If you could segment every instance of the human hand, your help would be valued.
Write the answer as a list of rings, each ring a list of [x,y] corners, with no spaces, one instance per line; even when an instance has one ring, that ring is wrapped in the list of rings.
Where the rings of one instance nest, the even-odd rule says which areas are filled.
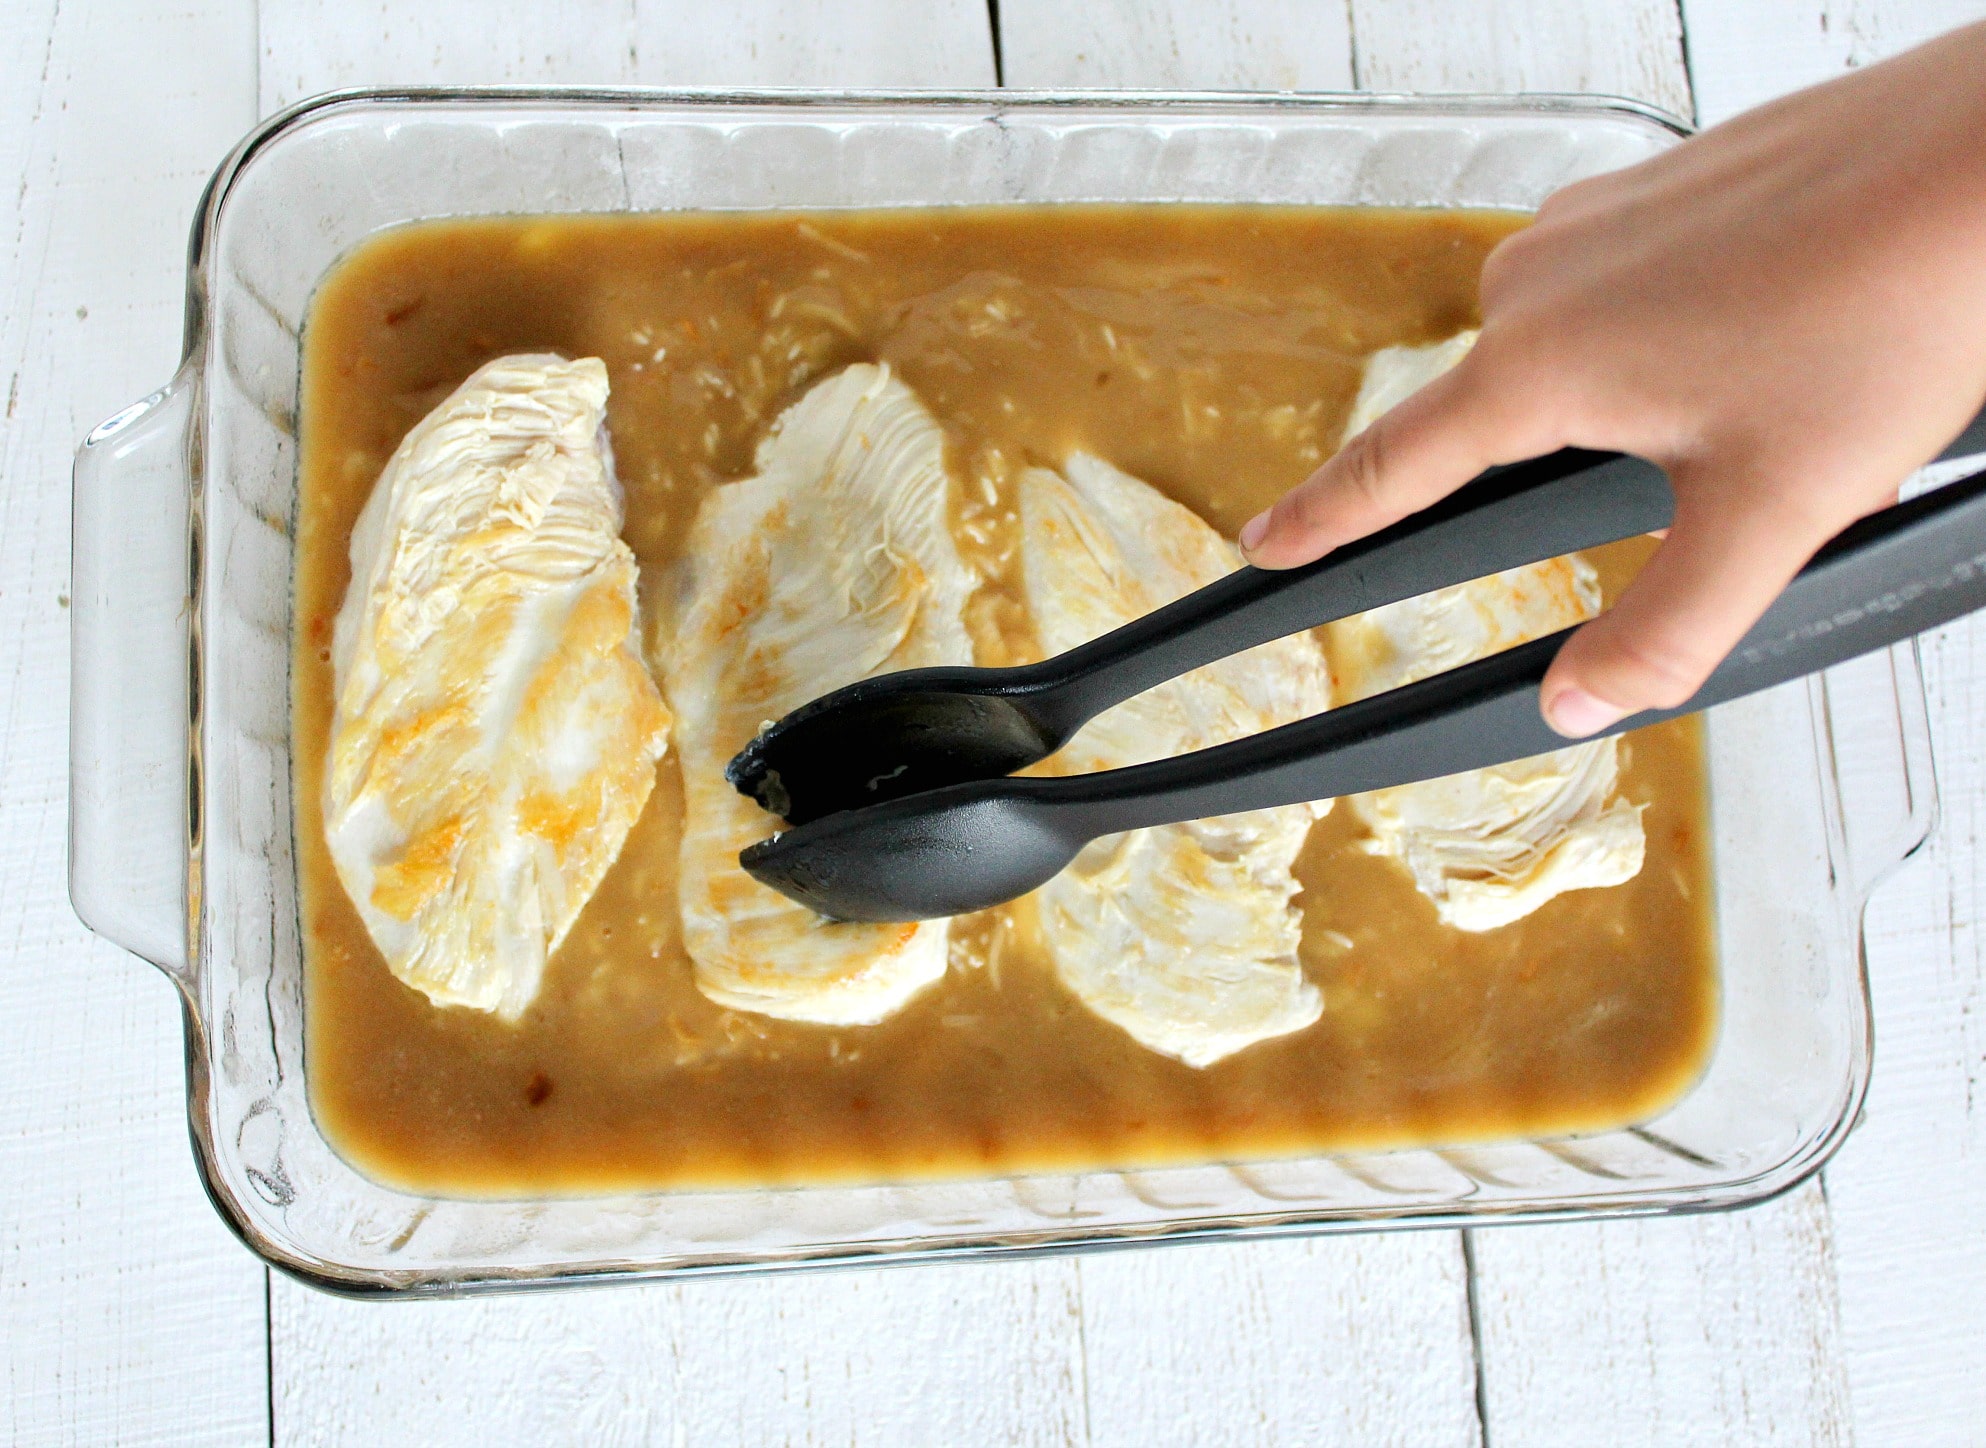
[[[1295,567],[1431,504],[1486,468],[1572,446],[1634,453],[1665,468],[1677,498],[1670,534],[1613,609],[1579,630],[1559,654],[1540,690],[1545,719],[1562,734],[1582,737],[1640,709],[1683,704],[1823,541],[1896,497],[1901,480],[1944,448],[1986,400],[1986,25],[1971,26],[1900,57],[1747,113],[1643,164],[1566,187],[1488,257],[1481,280],[1482,336],[1462,363],[1382,417],[1241,533],[1245,555],[1259,567]]]

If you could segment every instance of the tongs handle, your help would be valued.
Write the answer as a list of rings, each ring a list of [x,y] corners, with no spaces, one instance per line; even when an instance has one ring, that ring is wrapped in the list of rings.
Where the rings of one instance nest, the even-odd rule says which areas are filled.
[[[1057,733],[1065,735],[1108,707],[1194,669],[1293,633],[1482,576],[1664,528],[1673,518],[1673,495],[1665,473],[1651,462],[1621,454],[1566,448],[1547,456],[1491,469],[1428,508],[1311,563],[1288,570],[1242,569],[1073,650],[1014,673],[1022,694],[1037,694]]]
[[[1670,523],[1674,502],[1661,469],[1622,454],[1567,450],[1488,471],[1434,506],[1303,567],[1279,571],[1245,568],[1076,648],[1033,664],[1001,668],[937,667],[898,672],[856,682],[799,707],[749,742],[725,771],[733,785],[796,826],[840,812],[978,779],[998,778],[1045,758],[1106,709],[1190,670],[1301,630],[1483,575],[1656,529]]]
[[[1028,670],[1024,692],[1038,692],[1061,732],[1070,732],[1104,709],[1196,668],[1292,633],[1475,578],[1665,528],[1673,521],[1674,497],[1665,473],[1649,461],[1622,454],[1566,448],[1547,456],[1491,469],[1432,506],[1302,567],[1286,570],[1242,569],[1109,633]],[[1986,412],[1981,412],[1940,458],[1963,457],[1986,450]]]
[[[1665,528],[1673,521],[1674,498],[1662,469],[1636,456],[1576,449],[1490,469],[1444,499],[1367,537],[1342,546],[1312,564],[1288,570],[1243,569],[1075,649],[1015,673],[1024,693],[1041,693],[1044,709],[1064,736],[1102,710],[1188,671],[1289,634],[1482,576]],[[1940,454],[1940,461],[1986,452],[1986,410]]]
[[[753,739],[726,769],[734,785],[795,825],[936,789],[1008,775],[1053,753],[1102,710],[1195,668],[1283,636],[1446,586],[1663,527],[1672,520],[1673,496],[1664,474],[1650,462],[1617,454],[1566,449],[1543,458],[1492,469],[1437,504],[1304,567],[1279,572],[1245,568],[1086,644],[1035,664],[1005,668],[930,667],[869,678],[805,704]],[[1946,458],[1986,451],[1986,413],[1946,451]]]
[[[908,921],[983,909],[1033,890],[1067,865],[1088,841],[1114,832],[1374,790],[1530,757],[1568,746],[1539,714],[1539,686],[1571,629],[1467,665],[1231,744],[1133,767],[1066,777],[980,777],[823,816],[747,848],[740,861],[755,878],[834,919]],[[1986,471],[1865,518],[1822,549],[1698,692],[1678,708],[1631,715],[1603,733],[1621,732],[1742,696],[1882,647],[1986,605]],[[1948,449],[1947,457],[1986,450],[1986,420]]]
[[[1555,655],[1573,631],[1569,629],[1438,675],[1233,743],[1137,767],[1039,782],[1060,834],[1084,836],[1363,792],[1529,757],[1567,746],[1539,715],[1539,687]],[[1986,471],[1863,518],[1820,551],[1694,696],[1678,707],[1632,714],[1595,737],[1624,732],[1750,694],[1892,644],[1986,606]]]

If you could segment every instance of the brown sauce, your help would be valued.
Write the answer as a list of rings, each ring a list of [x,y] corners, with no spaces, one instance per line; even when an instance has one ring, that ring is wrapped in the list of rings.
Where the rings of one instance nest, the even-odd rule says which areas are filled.
[[[1370,350],[1437,340],[1474,321],[1481,258],[1523,219],[1506,214],[1274,208],[1073,207],[816,215],[508,219],[419,225],[372,239],[324,279],[305,333],[294,716],[311,1100],[322,1130],[355,1165],[387,1183],[452,1194],[534,1194],[648,1187],[926,1177],[1256,1157],[1605,1129],[1656,1114],[1695,1079],[1715,1032],[1715,983],[1701,739],[1694,721],[1658,726],[1625,740],[1623,791],[1646,806],[1647,865],[1630,884],[1563,895],[1516,925],[1478,936],[1443,928],[1400,864],[1362,852],[1354,812],[1340,807],[1316,827],[1299,865],[1305,965],[1327,1000],[1317,1024],[1197,1071],[1141,1048],[1069,997],[1029,942],[1025,910],[961,919],[947,977],[886,1023],[854,1029],[793,1024],[715,1007],[697,992],[679,942],[672,888],[682,792],[674,754],[621,857],[553,960],[541,996],[518,1026],[429,1002],[390,976],[331,870],[317,801],[330,707],[329,633],[347,582],[349,529],[403,433],[481,363],[510,351],[602,356],[612,377],[610,428],[647,597],[708,489],[745,473],[765,426],[812,381],[856,360],[897,366],[949,429],[960,545],[989,578],[972,617],[982,664],[1033,652],[1014,597],[1010,476],[1083,447],[1148,480],[1228,532],[1311,470],[1335,443]],[[1638,541],[1593,555],[1611,597],[1647,554]]]

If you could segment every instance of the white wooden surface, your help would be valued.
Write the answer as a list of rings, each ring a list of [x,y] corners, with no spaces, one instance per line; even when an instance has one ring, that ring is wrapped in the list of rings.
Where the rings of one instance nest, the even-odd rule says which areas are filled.
[[[1869,931],[1880,1041],[1867,1121],[1818,1185],[1744,1215],[1676,1221],[1202,1247],[1069,1260],[606,1291],[485,1303],[357,1306],[265,1277],[201,1202],[182,1139],[177,1010],[165,985],[76,925],[62,896],[67,454],[85,427],[165,378],[175,358],[182,230],[206,170],[254,116],[331,85],[484,81],[966,86],[993,82],[995,41],[978,0],[438,0],[177,0],[163,16],[121,0],[12,0],[0,10],[0,366],[9,392],[0,430],[0,950],[0,1338],[5,1350],[5,1442],[1137,1444],[1964,1443],[1986,1441],[1986,1057],[1986,967],[1981,964],[1986,628],[1959,625],[1925,646],[1946,814],[1940,842],[1881,895]],[[1983,0],[1456,0],[1000,0],[999,55],[1006,84],[1607,91],[1634,95],[1707,122],[1985,13]]]
[[[6,398],[0,417],[0,1357],[0,1442],[241,1442],[266,1431],[264,1273],[235,1245],[207,1205],[188,1163],[177,1000],[153,972],[87,934],[68,909],[65,887],[68,461],[83,430],[163,382],[177,358],[185,229],[205,173],[254,114],[250,4],[231,0],[180,0],[169,17],[126,7],[14,1],[0,6],[0,379]]]
[[[1041,88],[1298,89],[1341,90],[1356,86],[1348,6],[1311,0],[1087,0],[1002,0],[1000,16],[1006,85]]]
[[[1980,913],[1986,902],[1986,624],[1975,618],[1936,632],[1922,643],[1943,807],[1943,823],[1930,849],[1877,895],[1866,926],[1876,1023],[1875,1065],[1864,1120],[1824,1175],[1840,1325],[1838,1349],[1858,1440],[1869,1444],[1956,1445],[1986,1443],[1986,1098],[1986,960],[1981,960]],[[1703,122],[1709,123],[1783,92],[1863,65],[1986,13],[1979,0],[1684,0]]]

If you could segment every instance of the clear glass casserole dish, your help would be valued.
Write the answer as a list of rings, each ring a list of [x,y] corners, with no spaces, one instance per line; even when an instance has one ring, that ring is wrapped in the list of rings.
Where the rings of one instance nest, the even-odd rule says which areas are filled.
[[[1563,183],[1654,155],[1683,134],[1677,123],[1626,102],[1567,99],[1043,95],[877,96],[461,91],[345,94],[311,101],[258,128],[218,170],[195,220],[183,365],[170,385],[94,430],[76,463],[73,595],[71,894],[89,926],[158,965],[182,991],[194,1153],[215,1205],[253,1250],[306,1282],[349,1293],[427,1294],[652,1276],[1018,1253],[1168,1240],[1712,1209],[1759,1201],[1814,1172],[1851,1128],[1868,1075],[1870,1029],[1859,928],[1869,889],[1929,832],[1935,793],[1915,651],[1908,647],[1714,711],[1707,724],[1722,1000],[1718,1042],[1703,1079],[1655,1122],[1575,1139],[995,1180],[501,1201],[423,1198],[379,1186],[344,1163],[314,1125],[306,1091],[288,709],[300,328],[317,280],[364,236],[414,219],[481,214],[1103,201],[1277,202],[1531,209]]]

